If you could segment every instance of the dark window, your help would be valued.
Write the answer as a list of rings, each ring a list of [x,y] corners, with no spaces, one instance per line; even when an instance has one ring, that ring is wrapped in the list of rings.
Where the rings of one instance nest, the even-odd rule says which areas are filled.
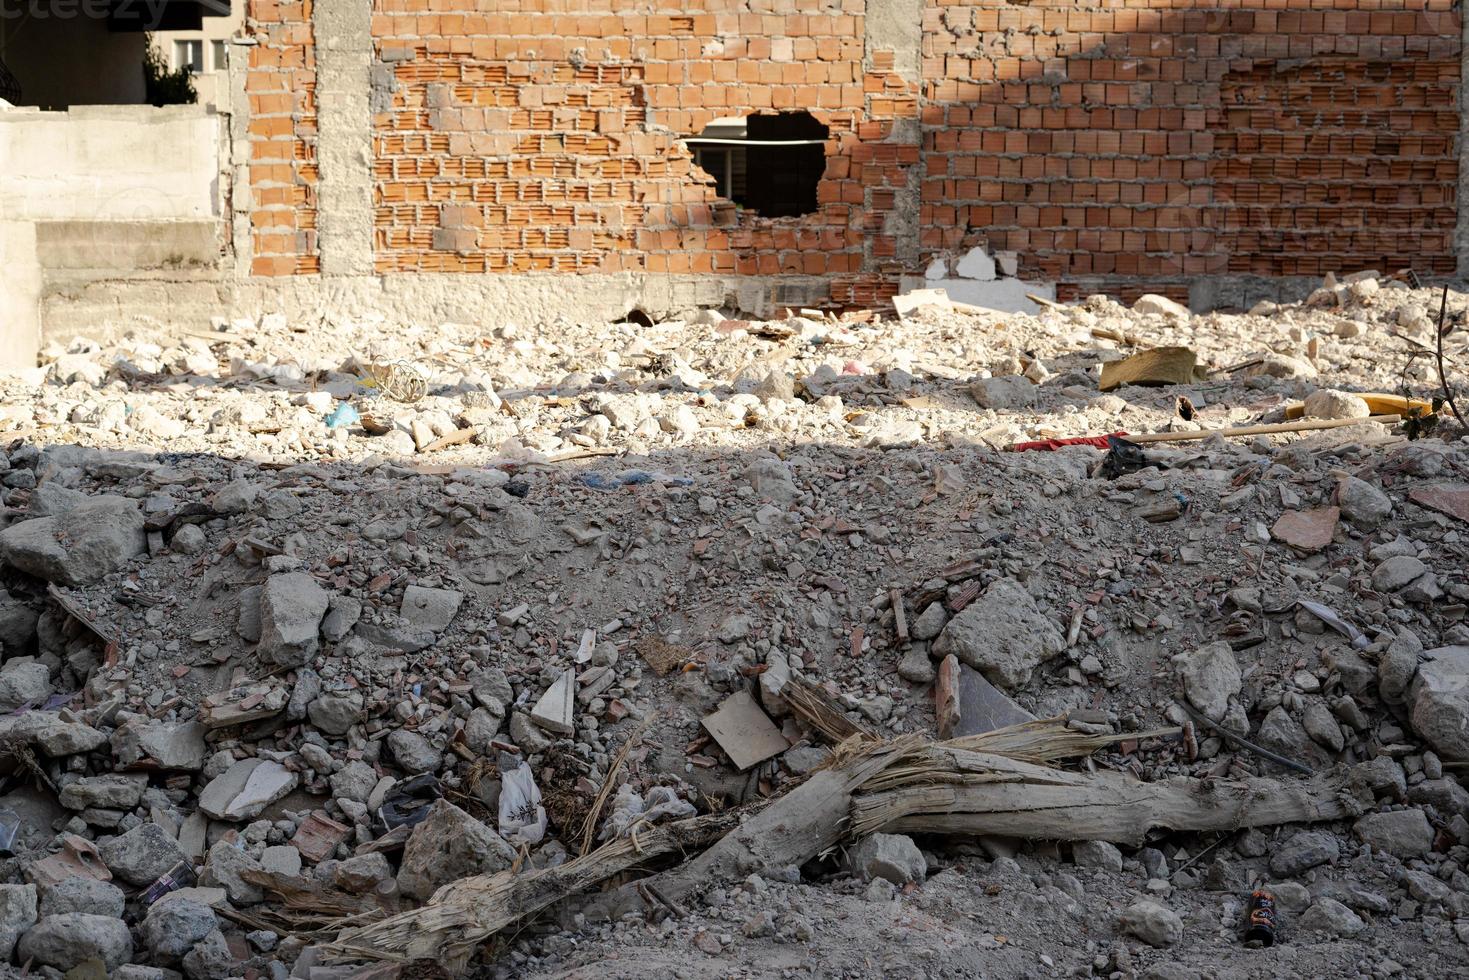
[[[817,188],[825,168],[825,144],[830,129],[805,111],[770,114],[755,114],[739,119],[715,120],[700,136],[689,140],[699,166],[713,178],[719,195],[766,217],[798,216],[818,210]]]

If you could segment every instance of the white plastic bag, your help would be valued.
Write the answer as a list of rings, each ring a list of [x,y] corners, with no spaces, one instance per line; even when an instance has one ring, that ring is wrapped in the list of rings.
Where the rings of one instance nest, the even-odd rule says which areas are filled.
[[[523,760],[513,768],[502,768],[502,789],[499,802],[499,834],[510,843],[539,844],[547,831],[547,818],[540,793],[528,764]]]

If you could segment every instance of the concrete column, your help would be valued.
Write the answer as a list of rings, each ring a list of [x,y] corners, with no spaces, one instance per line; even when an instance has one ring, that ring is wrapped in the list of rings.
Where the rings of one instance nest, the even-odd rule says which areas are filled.
[[[865,70],[873,71],[873,51],[885,49],[893,51],[893,72],[914,87],[921,85],[923,0],[867,0],[864,22]],[[887,220],[885,231],[895,238],[895,259],[905,267],[917,271],[920,253],[920,220],[922,163],[908,169],[904,185],[894,189],[895,205]],[[895,120],[890,142],[921,145],[921,122],[915,118]],[[868,243],[864,250],[864,270],[874,272],[878,264]],[[871,206],[871,192],[867,196],[867,205]]]
[[[312,17],[317,70],[316,89],[318,116],[318,239],[323,274],[335,276],[371,275],[374,270],[373,244],[371,70],[373,55],[370,0],[315,0]]]
[[[36,250],[35,224],[28,221],[0,221],[0,310],[0,374],[34,368],[37,364],[40,346],[40,301],[42,278]]]

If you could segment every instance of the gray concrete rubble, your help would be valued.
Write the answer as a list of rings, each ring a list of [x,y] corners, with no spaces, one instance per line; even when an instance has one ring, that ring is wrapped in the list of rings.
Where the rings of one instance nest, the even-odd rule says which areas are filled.
[[[509,917],[441,965],[506,980],[632,968],[639,975],[1223,977],[1255,972],[1373,977],[1469,975],[1469,446],[1449,413],[1408,425],[1369,418],[1440,394],[1428,344],[1441,292],[1365,275],[1330,287],[1325,301],[1194,316],[1163,295],[1128,306],[1102,296],[1006,315],[909,300],[902,316],[800,310],[767,321],[701,308],[652,323],[522,319],[488,308],[420,329],[368,306],[223,319],[182,336],[159,331],[48,346],[40,371],[0,379],[0,835],[0,968],[62,978],[329,980],[370,964],[327,943],[388,922],[425,944],[459,914]],[[1102,366],[1151,348],[1188,348],[1202,371],[1186,382],[1099,390]],[[401,54],[367,44],[322,51],[318,96],[344,92]],[[329,210],[371,189],[352,140],[323,126]],[[935,263],[936,281],[1013,284],[1005,256],[967,249]],[[1273,892],[1282,927],[1272,949],[1244,951],[1242,927],[1255,888]],[[881,759],[855,796],[842,783],[875,743],[923,754]],[[873,0],[871,30],[901,34],[914,11]],[[373,246],[350,236],[325,261],[354,276]],[[1222,830],[1173,830],[1243,801],[1254,808]],[[1069,811],[1103,784],[1131,809],[1119,824],[1105,802]],[[370,13],[318,5],[320,25],[366,24]],[[1114,432],[1176,438],[1103,448]],[[1445,338],[1455,364],[1469,363],[1463,330]],[[1055,738],[1080,755],[1026,755]],[[1287,426],[1294,430],[1223,436],[1237,426]],[[1449,315],[1469,314],[1469,296],[1450,292]]]

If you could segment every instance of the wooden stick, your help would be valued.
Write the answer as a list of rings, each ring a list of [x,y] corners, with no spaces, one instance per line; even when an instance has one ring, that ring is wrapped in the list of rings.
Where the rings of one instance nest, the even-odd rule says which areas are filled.
[[[1265,424],[1195,431],[1148,433],[1125,436],[1127,440],[1136,443],[1145,443],[1201,440],[1217,434],[1226,437],[1233,437],[1321,430],[1372,422],[1389,425],[1401,422],[1401,415],[1393,414],[1347,419],[1316,419],[1285,423]]]
[[[456,431],[424,446],[421,452],[425,454],[435,452],[442,449],[467,442],[474,438],[478,430],[471,426]]]

